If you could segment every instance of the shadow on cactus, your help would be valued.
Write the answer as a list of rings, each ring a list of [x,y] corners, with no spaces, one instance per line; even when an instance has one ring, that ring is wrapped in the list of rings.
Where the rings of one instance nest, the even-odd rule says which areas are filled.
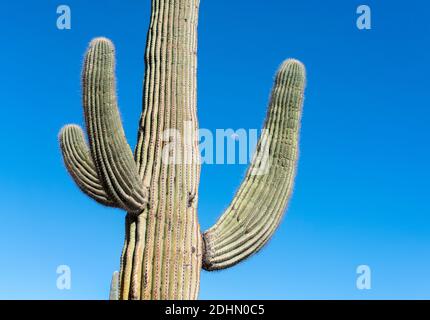
[[[81,127],[67,124],[60,132],[60,143],[65,165],[76,183],[83,192],[101,204],[126,210],[126,233],[119,273],[114,273],[110,299],[196,299],[198,295],[201,269],[212,271],[231,267],[255,253],[265,245],[280,223],[292,190],[298,152],[298,139],[305,81],[304,65],[295,60],[286,60],[277,72],[264,125],[268,137],[260,137],[253,160],[240,187],[231,203],[215,225],[201,235],[197,215],[198,188],[200,171],[198,139],[188,132],[195,132],[198,128],[196,112],[196,69],[198,0],[153,0],[151,20],[146,47],[143,107],[134,156],[126,139],[118,110],[115,83],[115,56],[113,43],[105,38],[96,38],[89,45],[82,73],[84,108],[88,145]],[[174,142],[173,161],[163,161],[163,148],[167,142],[164,135],[165,129],[173,129],[186,136],[181,142]],[[255,174],[253,169],[261,164],[260,152],[266,152],[271,163],[265,174]]]

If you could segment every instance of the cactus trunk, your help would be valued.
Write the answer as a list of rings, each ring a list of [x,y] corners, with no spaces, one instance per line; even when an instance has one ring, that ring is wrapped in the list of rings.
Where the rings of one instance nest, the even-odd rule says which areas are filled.
[[[152,11],[145,55],[145,72],[143,106],[134,156],[126,140],[117,105],[115,82],[115,51],[112,42],[105,38],[97,38],[92,41],[86,54],[83,73],[83,103],[89,146],[86,142],[82,129],[76,125],[67,125],[60,132],[60,145],[66,167],[80,189],[101,204],[126,210],[125,239],[120,264],[120,272],[113,277],[111,299],[196,299],[198,295],[201,269],[209,271],[228,268],[242,261],[262,248],[274,233],[283,215],[292,190],[298,155],[298,140],[305,82],[304,66],[296,60],[286,60],[277,73],[262,136],[258,142],[257,151],[241,186],[232,202],[216,224],[202,235],[197,217],[198,188],[200,172],[200,155],[198,145],[196,103],[197,29],[199,0],[152,0]]]
[[[196,68],[198,1],[180,0],[175,1],[152,0],[152,14],[145,56],[146,69],[144,85],[143,113],[140,122],[137,146],[135,156],[139,172],[144,184],[149,190],[149,207],[138,216],[130,215],[122,262],[121,299],[193,299],[197,297],[200,272],[201,268],[202,242],[197,218],[196,205],[200,167],[197,160],[199,156],[198,143],[195,133],[197,129],[196,100]],[[172,146],[170,155],[162,154],[167,142]],[[171,136],[166,138],[166,130],[170,130]],[[170,161],[163,161],[163,157],[170,156]]]

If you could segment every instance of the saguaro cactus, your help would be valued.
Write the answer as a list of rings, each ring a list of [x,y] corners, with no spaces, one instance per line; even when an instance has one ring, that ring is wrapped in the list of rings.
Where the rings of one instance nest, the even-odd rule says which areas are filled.
[[[80,126],[68,125],[60,131],[60,143],[65,165],[80,189],[99,203],[127,210],[125,243],[121,258],[119,277],[115,274],[112,287],[118,291],[119,299],[195,299],[198,295],[201,268],[211,271],[233,266],[259,250],[273,234],[281,219],[291,192],[296,168],[300,121],[305,81],[305,72],[302,63],[292,59],[284,61],[277,73],[264,126],[264,133],[258,142],[256,154],[234,199],[216,224],[201,235],[197,217],[198,186],[200,170],[197,134],[196,97],[196,83],[197,23],[199,0],[152,0],[152,13],[146,48],[143,108],[134,156],[126,140],[117,105],[115,82],[114,46],[107,38],[96,38],[89,45],[83,69],[83,103],[89,147]],[[166,129],[174,129],[183,139],[166,138]],[[169,159],[175,161],[165,161],[166,145],[169,145]]]

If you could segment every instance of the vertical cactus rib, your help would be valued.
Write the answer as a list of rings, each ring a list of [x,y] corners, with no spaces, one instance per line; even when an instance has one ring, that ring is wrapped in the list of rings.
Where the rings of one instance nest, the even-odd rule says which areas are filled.
[[[203,260],[203,268],[207,270],[214,270],[227,268],[241,261],[259,250],[270,238],[279,224],[292,191],[298,153],[298,139],[305,82],[305,73],[304,66],[296,60],[291,59],[284,62],[277,73],[274,86],[264,127],[268,135],[268,139],[260,138],[257,149],[261,153],[268,152],[268,171],[263,174],[254,174],[255,164],[260,160],[254,156],[254,166],[251,165],[243,182],[231,204],[215,225],[204,233],[205,250]]]
[[[84,135],[81,128],[76,125],[68,125],[63,127],[59,134],[60,146],[62,153],[64,162],[68,171],[73,178],[78,187],[86,194],[101,204],[112,207],[118,207],[115,203],[104,190],[103,186],[98,176],[96,168],[90,155],[89,149],[85,141]]]
[[[184,229],[185,235],[185,240],[183,244],[184,258],[184,266],[182,270],[183,293],[183,297],[196,298],[196,294],[193,290],[197,282],[196,268],[200,274],[201,264],[201,257],[198,257],[201,240],[200,231],[197,219],[193,219],[197,209],[196,205],[200,170],[193,170],[193,166],[198,163],[199,157],[199,152],[194,152],[191,150],[198,150],[198,141],[196,134],[198,128],[196,112],[193,108],[196,104],[196,59],[194,58],[196,53],[196,37],[192,36],[188,38],[188,48],[189,52],[185,55],[186,59],[185,67],[186,80],[188,91],[184,105],[188,106],[186,114],[186,123],[184,141],[184,147],[187,188],[189,190],[185,196],[186,220],[186,224]],[[193,24],[187,24],[186,28],[186,32],[192,35],[196,35],[197,15],[193,3],[189,3],[190,18]]]
[[[129,212],[140,212],[146,206],[147,200],[142,183],[122,126],[116,100],[114,68],[115,61],[113,44],[108,39],[98,38],[91,42],[85,58],[83,74],[83,103],[91,153],[105,190],[118,205]]]
[[[121,258],[121,262],[120,279],[121,282],[120,287],[120,300],[128,300],[130,296],[130,290],[132,281],[133,271],[133,263],[134,251],[136,243],[136,223],[137,217],[132,214],[127,214],[126,219],[126,233],[124,246]]]
[[[159,288],[155,294],[161,299],[169,299],[169,279],[172,263],[172,252],[173,218],[176,206],[175,197],[175,185],[176,165],[170,165],[169,167],[163,166],[163,176],[167,175],[166,188],[167,196],[165,197],[166,219],[164,226],[165,242],[163,248],[163,255],[158,255],[155,262],[159,271],[154,282],[154,287]],[[179,23],[179,10],[171,10],[171,19],[169,19],[168,29],[169,35],[168,40],[167,57],[167,61],[171,61],[172,65],[176,63],[178,57],[177,50],[172,50],[178,46],[178,28],[173,27]],[[170,114],[168,128],[176,128],[176,115],[177,111],[176,94],[176,77],[177,73],[174,66],[169,68],[167,77],[172,81],[167,85],[166,100],[170,105]],[[176,152],[171,155],[172,163],[176,163]],[[172,9],[179,4],[173,0],[170,5]]]
[[[194,219],[192,225],[191,252],[191,277],[189,285],[190,285],[190,299],[196,299],[198,298],[200,283],[200,277],[202,266],[203,244],[200,227],[198,219]],[[197,36],[198,16],[198,11],[199,1],[192,5],[196,5],[196,10],[193,10],[193,14],[194,22],[192,32],[196,35],[192,39],[192,54],[193,58],[191,60],[191,79],[195,82],[191,84],[193,87],[191,101],[197,105],[197,52],[198,40]],[[188,205],[197,211],[198,195],[198,188],[200,180],[200,166],[193,176],[192,184],[194,189],[189,196]],[[195,127],[192,129],[198,130],[199,126],[196,112],[192,112],[192,123]],[[200,152],[193,153],[192,163],[201,163]],[[199,150],[199,137],[195,136],[193,139],[193,149]]]
[[[119,300],[119,274],[116,270],[113,274],[111,282],[110,292],[109,299],[112,300]]]
[[[160,119],[160,124],[165,130],[170,128],[171,109],[169,110],[171,99],[171,87],[168,81],[171,76],[171,70],[173,34],[172,29],[175,10],[175,1],[170,1],[165,8],[161,35],[164,37],[161,48],[161,61],[166,61],[166,63],[161,65],[160,96],[160,105],[165,112],[164,119]],[[159,201],[158,212],[158,216],[156,228],[156,237],[154,247],[155,247],[153,265],[154,263],[154,274],[152,282],[153,290],[152,294],[154,299],[161,299],[161,293],[162,269],[166,257],[165,250],[167,246],[165,239],[167,220],[170,213],[169,210],[166,196],[161,196]],[[168,175],[169,167],[161,162],[159,181],[159,191],[160,195],[167,195],[168,181],[169,177]],[[161,151],[161,157],[164,151],[160,149],[164,146],[157,144],[157,150]],[[163,139],[163,132],[159,132],[160,135]]]

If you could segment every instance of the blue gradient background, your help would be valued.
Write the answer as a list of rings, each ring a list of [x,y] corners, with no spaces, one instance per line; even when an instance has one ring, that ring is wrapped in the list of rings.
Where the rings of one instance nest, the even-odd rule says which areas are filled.
[[[261,128],[274,72],[285,57],[296,57],[307,65],[308,80],[302,129],[300,161],[295,191],[288,212],[275,236],[261,252],[234,268],[220,272],[202,274],[200,298],[273,299],[323,299],[430,298],[430,214],[429,125],[430,111],[429,76],[429,4],[423,1],[365,1],[372,9],[372,31],[359,31],[356,27],[358,1],[282,0],[202,0],[199,30],[199,119],[201,128]],[[118,88],[121,113],[130,144],[134,147],[141,106],[141,89],[144,69],[143,56],[151,1],[86,1],[68,0],[64,2],[72,8],[72,31],[61,31],[56,28],[56,8],[63,2],[24,0],[0,4],[0,115],[1,119],[0,188],[0,299],[107,299],[111,273],[118,269],[123,237],[124,212],[100,206],[82,194],[73,183],[63,166],[57,142],[58,130],[68,122],[83,123],[80,93],[80,74],[83,54],[89,41],[96,36],[107,36],[116,43]],[[229,203],[246,169],[245,165],[214,165],[203,167],[200,189],[199,216],[202,229],[208,228]],[[72,268],[72,287],[69,292],[56,289],[56,267],[62,263]],[[366,264],[372,268],[372,290],[356,290],[356,266]]]

